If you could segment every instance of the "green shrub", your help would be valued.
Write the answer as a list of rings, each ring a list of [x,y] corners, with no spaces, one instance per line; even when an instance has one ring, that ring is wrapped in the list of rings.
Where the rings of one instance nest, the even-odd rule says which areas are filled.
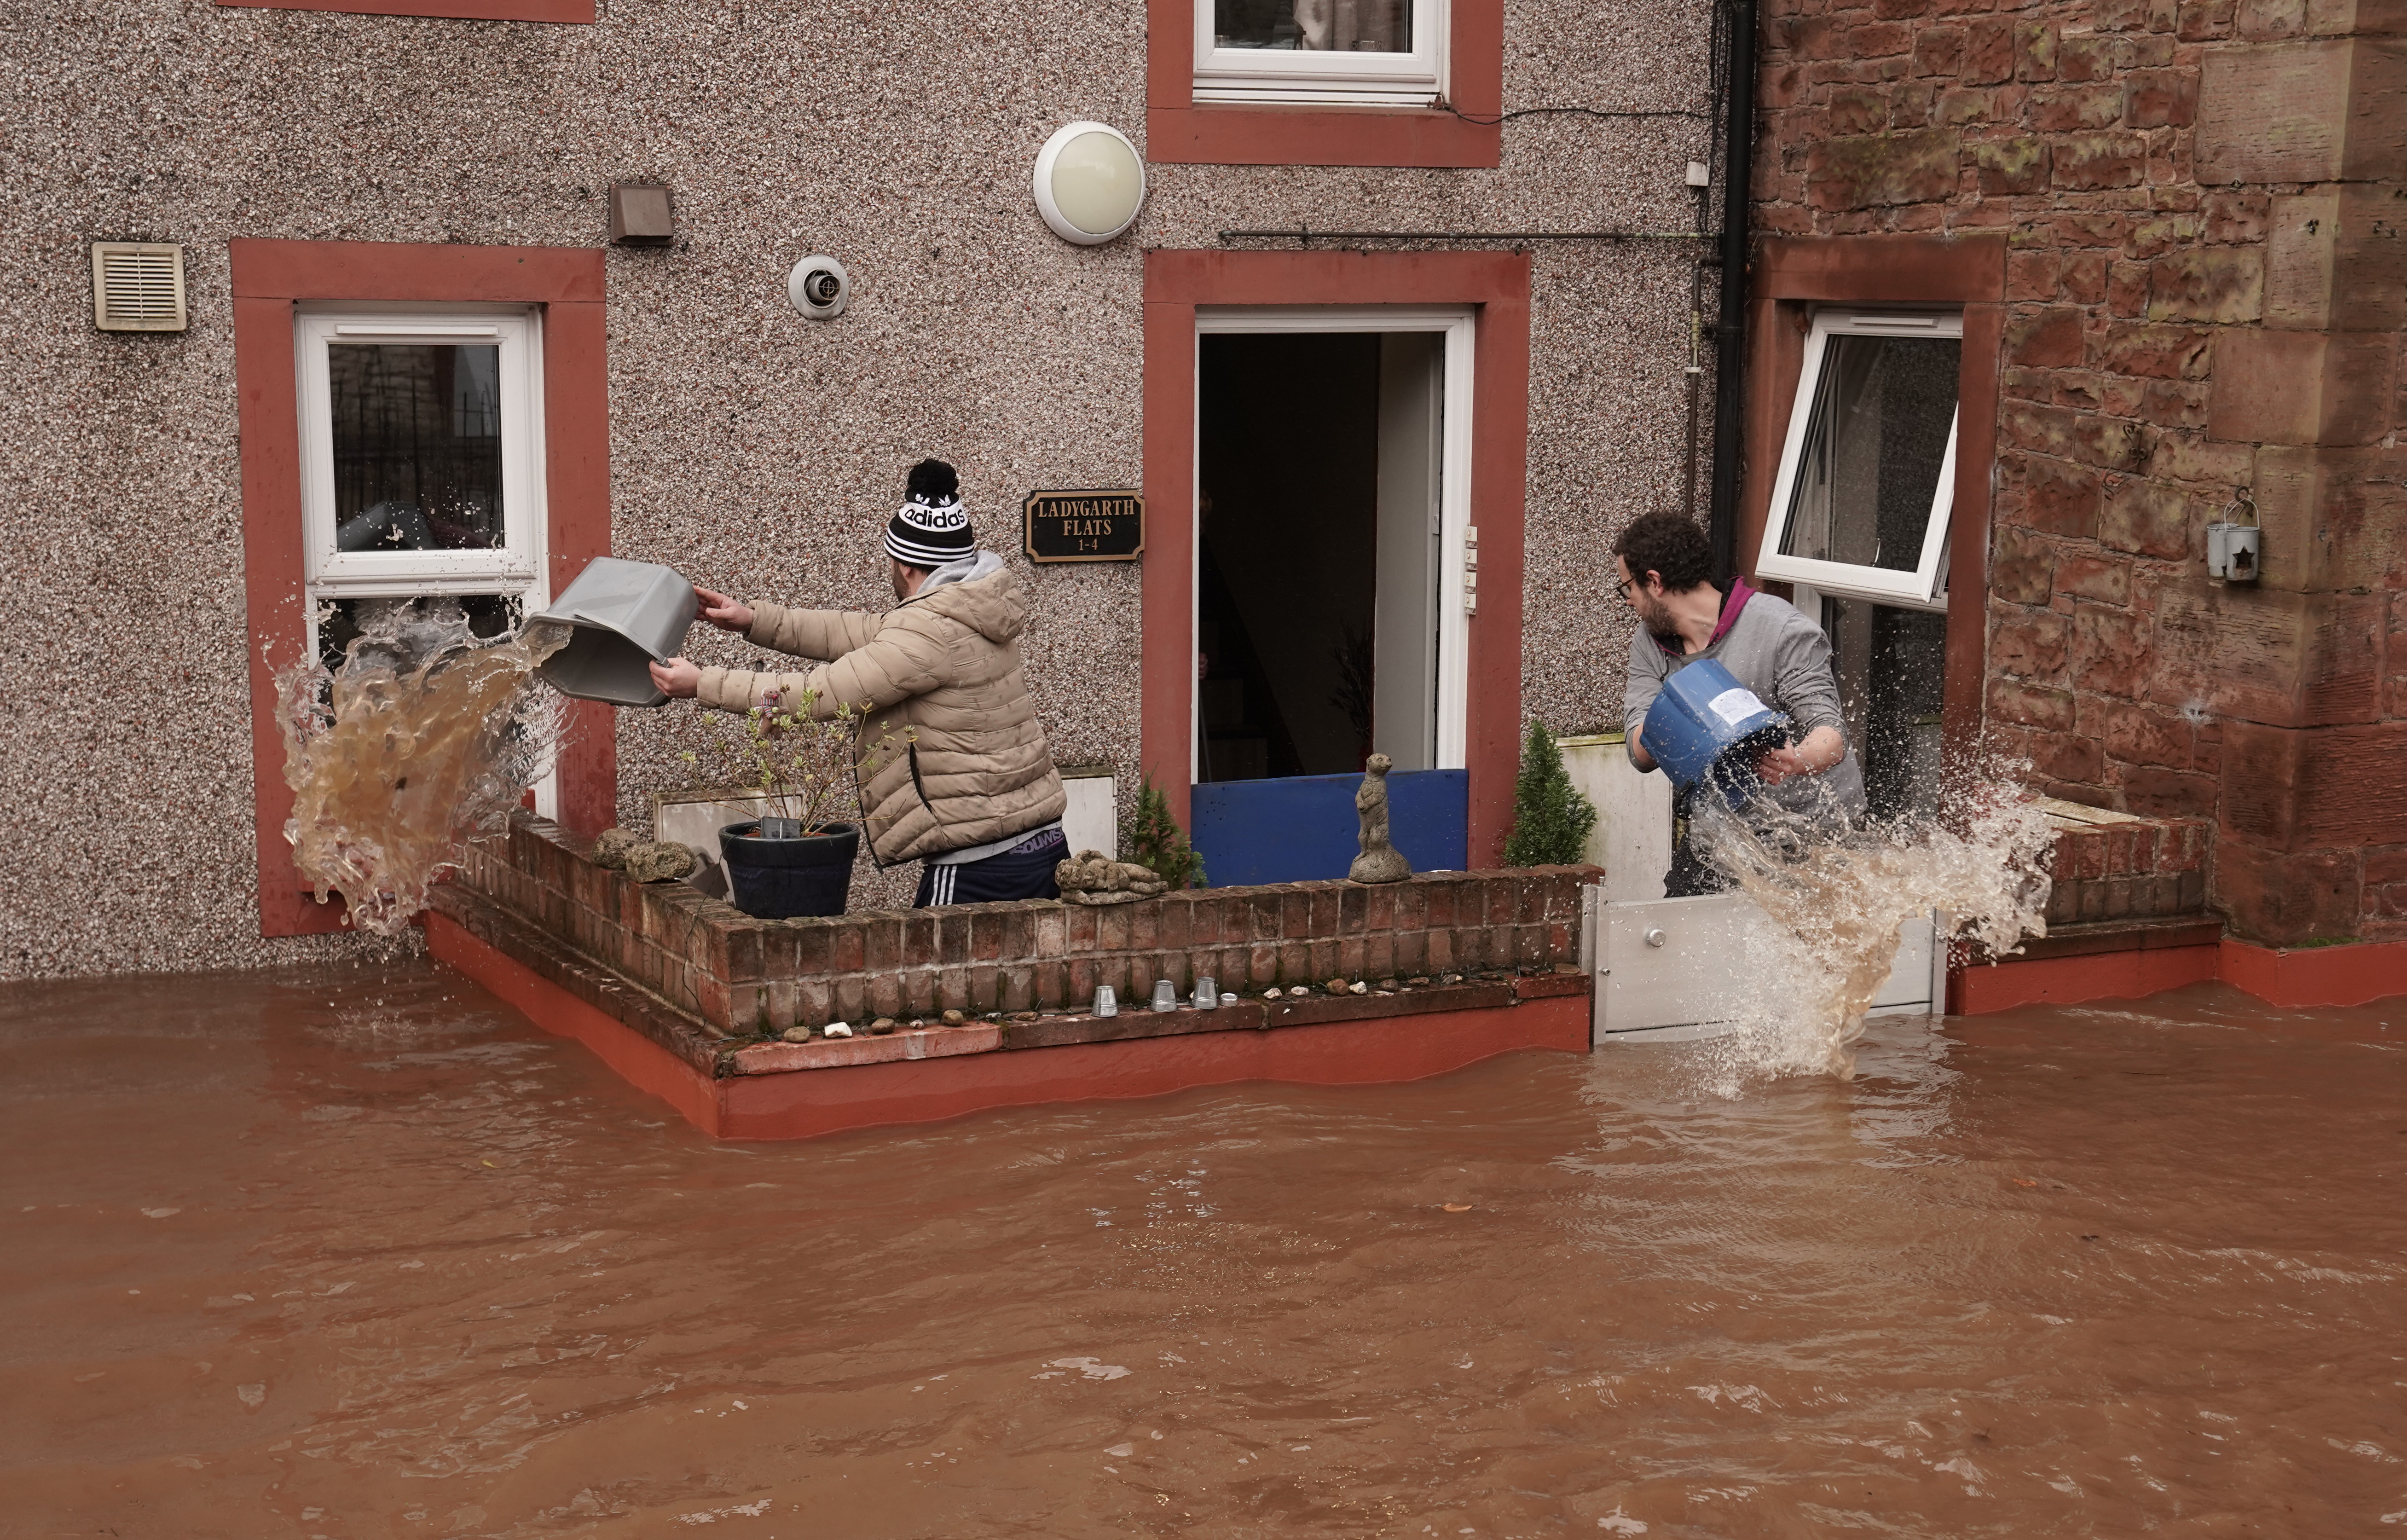
[[[1149,869],[1175,890],[1204,886],[1205,878],[1202,858],[1193,849],[1171,811],[1165,794],[1152,782],[1149,772],[1145,776],[1133,815],[1120,824],[1122,859]]]
[[[1505,863],[1514,866],[1575,864],[1583,862],[1586,844],[1600,817],[1594,805],[1572,786],[1556,740],[1542,721],[1532,720],[1529,729],[1516,785],[1514,826],[1505,846]]]

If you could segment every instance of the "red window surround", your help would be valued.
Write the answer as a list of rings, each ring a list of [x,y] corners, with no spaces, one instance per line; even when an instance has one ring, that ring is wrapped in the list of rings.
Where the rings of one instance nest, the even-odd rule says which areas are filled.
[[[550,588],[558,593],[589,561],[608,552],[610,527],[603,252],[593,250],[236,239],[231,245],[253,737],[252,750],[262,934],[275,936],[329,933],[345,924],[341,903],[316,904],[294,868],[283,832],[293,800],[281,774],[285,751],[277,721],[273,673],[300,656],[306,646],[300,439],[295,372],[294,306],[303,301],[542,304],[548,535]],[[614,820],[616,797],[614,725],[608,707],[572,702],[559,769],[562,822],[592,833]]]
[[[214,0],[223,6],[472,20],[591,24],[596,21],[595,0]]]
[[[1530,340],[1530,260],[1521,252],[1251,252],[1156,250],[1146,252],[1143,473],[1149,527],[1143,573],[1142,761],[1183,825],[1189,823],[1194,707],[1194,448],[1197,307],[1201,306],[1475,306],[1470,521],[1479,531],[1480,604],[1468,624],[1466,759],[1469,775],[1468,859],[1473,867],[1499,864],[1509,828],[1520,739],[1523,552]]]
[[[1765,239],[1756,256],[1749,312],[1749,351],[1745,437],[1747,473],[1739,510],[1737,539],[1741,565],[1751,570],[1763,537],[1772,490],[1800,380],[1805,332],[1814,305],[1962,306],[1964,326],[1959,367],[1957,479],[1950,519],[1943,742],[1953,763],[1969,763],[1980,736],[1983,713],[1992,466],[1998,428],[2000,358],[2005,314],[2005,239],[2001,236],[1866,235]]]
[[[1451,0],[1447,98],[1454,109],[1242,106],[1193,102],[1195,0],[1147,0],[1147,102],[1146,159],[1157,164],[1285,164],[1491,168],[1500,164],[1501,127],[1495,121],[1502,112],[1503,0]]]

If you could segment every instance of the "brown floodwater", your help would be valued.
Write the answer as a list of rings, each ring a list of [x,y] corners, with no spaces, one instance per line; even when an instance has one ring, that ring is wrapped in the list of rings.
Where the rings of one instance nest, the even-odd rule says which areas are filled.
[[[1250,1085],[1141,1102],[1028,1109],[795,1145],[717,1146],[440,967],[415,962],[300,973],[9,987],[0,1001],[0,1534],[34,1536],[1131,1536],[2407,1535],[2407,1004],[2280,1016],[2215,985],[2130,1005],[1873,1024],[1854,1079],[1751,1076],[1708,1046],[1516,1056],[1417,1085],[1339,1091]]]

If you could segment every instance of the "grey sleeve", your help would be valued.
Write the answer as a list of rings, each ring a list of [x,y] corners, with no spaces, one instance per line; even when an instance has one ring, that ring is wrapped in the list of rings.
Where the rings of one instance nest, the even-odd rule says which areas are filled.
[[[1844,720],[1828,637],[1822,629],[1799,613],[1783,625],[1773,658],[1778,702],[1804,734],[1825,725],[1844,733]]]
[[[1648,712],[1660,692],[1669,670],[1660,650],[1641,627],[1633,628],[1630,643],[1623,712],[1625,752],[1629,754]]]

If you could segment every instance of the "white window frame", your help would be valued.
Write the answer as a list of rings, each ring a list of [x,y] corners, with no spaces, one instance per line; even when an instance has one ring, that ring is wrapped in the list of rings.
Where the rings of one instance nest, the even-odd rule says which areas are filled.
[[[295,318],[296,379],[300,424],[305,573],[313,599],[505,592],[526,594],[540,588],[548,515],[545,498],[540,321],[530,307],[464,307],[303,310]],[[333,344],[498,345],[505,544],[484,550],[341,551],[337,545],[332,435],[329,346]]]
[[[353,304],[335,307],[297,309],[294,321],[296,405],[299,418],[305,587],[306,658],[319,655],[319,604],[326,600],[503,592],[515,596],[528,615],[549,605],[540,306],[393,305],[370,307]],[[345,552],[337,549],[333,459],[329,343],[498,345],[505,544],[492,549]],[[532,788],[539,816],[558,816],[558,772],[554,768]]]
[[[1962,312],[1827,309],[1816,313],[1805,344],[1795,400],[1773,487],[1756,569],[1759,578],[1786,580],[1818,592],[1859,598],[1901,607],[1945,610],[1948,527],[1954,496],[1961,395],[1952,420],[1916,568],[1908,572],[1785,554],[1782,549],[1795,508],[1795,493],[1804,449],[1819,401],[1822,372],[1832,335],[1962,337]]]
[[[1190,421],[1190,508],[1200,506],[1201,335],[1213,334],[1437,332],[1443,335],[1438,599],[1438,651],[1435,769],[1466,769],[1469,621],[1465,584],[1471,518],[1475,313],[1461,307],[1199,307],[1196,316],[1194,420]],[[1192,692],[1189,781],[1201,781],[1202,691]],[[1200,588],[1190,582],[1188,654],[1200,649]],[[1201,572],[1201,520],[1190,521],[1190,572]]]
[[[1215,0],[1195,0],[1193,98],[1199,102],[1308,105],[1428,107],[1445,100],[1451,0],[1413,0],[1415,48],[1409,52],[1368,52],[1218,47]]]

